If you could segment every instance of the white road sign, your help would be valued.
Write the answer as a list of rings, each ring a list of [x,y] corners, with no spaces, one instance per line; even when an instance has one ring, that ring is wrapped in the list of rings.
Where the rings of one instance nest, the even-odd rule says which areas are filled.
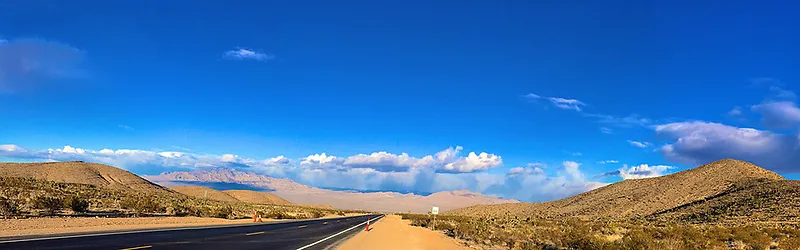
[[[439,208],[435,206],[433,208],[432,206],[431,213],[435,215],[438,214],[439,210]]]

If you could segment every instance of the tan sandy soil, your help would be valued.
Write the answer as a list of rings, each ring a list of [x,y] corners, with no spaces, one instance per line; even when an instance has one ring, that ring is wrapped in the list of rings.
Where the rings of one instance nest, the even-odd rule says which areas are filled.
[[[226,225],[253,223],[252,219],[232,220],[213,218],[185,217],[151,217],[129,218],[60,218],[54,217],[52,218],[8,219],[4,219],[0,220],[0,237],[51,234],[92,232],[103,231],[132,230],[197,226]]]
[[[336,249],[341,250],[353,250],[370,249],[393,250],[447,250],[451,249],[458,250],[465,250],[470,249],[459,242],[440,233],[425,228],[409,226],[410,221],[406,220],[402,220],[400,216],[394,215],[388,215],[371,226],[372,230],[368,232],[361,232],[345,242]]]

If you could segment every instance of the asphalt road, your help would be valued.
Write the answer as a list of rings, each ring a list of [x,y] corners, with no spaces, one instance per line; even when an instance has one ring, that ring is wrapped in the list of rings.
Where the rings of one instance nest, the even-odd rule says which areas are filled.
[[[183,249],[200,250],[204,249],[223,250],[246,249],[289,249],[293,250],[300,249],[306,250],[321,249],[327,249],[352,235],[364,230],[364,224],[369,217],[373,222],[384,216],[379,214],[361,216],[272,223],[262,223],[246,225],[190,228],[125,232],[92,233],[83,235],[49,236],[34,238],[4,239],[0,240],[0,249],[124,249],[128,250],[141,249]]]

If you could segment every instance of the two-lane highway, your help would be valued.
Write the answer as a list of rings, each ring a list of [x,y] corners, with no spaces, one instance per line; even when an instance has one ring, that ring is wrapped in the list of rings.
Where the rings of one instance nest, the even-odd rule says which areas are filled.
[[[246,225],[188,228],[133,231],[129,232],[113,232],[78,235],[50,236],[35,238],[0,239],[0,249],[124,249],[128,250],[143,249],[190,249],[194,250],[211,249],[215,250],[230,249],[283,249],[300,250],[324,249],[339,241],[364,229],[368,218],[372,221],[379,220],[384,215],[375,214],[360,216],[283,222],[263,223]]]

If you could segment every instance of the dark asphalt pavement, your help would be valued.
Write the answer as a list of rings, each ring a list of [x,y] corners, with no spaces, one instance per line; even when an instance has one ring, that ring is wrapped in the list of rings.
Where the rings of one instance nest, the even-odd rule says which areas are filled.
[[[246,249],[274,249],[278,250],[289,249],[293,250],[301,248],[310,250],[319,249],[326,249],[336,243],[363,230],[368,217],[374,222],[384,216],[379,214],[361,216],[275,223],[264,223],[236,226],[208,227],[122,233],[118,232],[102,233],[89,233],[84,235],[62,236],[43,236],[38,238],[0,239],[0,249],[124,249],[128,250],[141,249],[183,249],[200,250],[204,249],[223,250]]]

